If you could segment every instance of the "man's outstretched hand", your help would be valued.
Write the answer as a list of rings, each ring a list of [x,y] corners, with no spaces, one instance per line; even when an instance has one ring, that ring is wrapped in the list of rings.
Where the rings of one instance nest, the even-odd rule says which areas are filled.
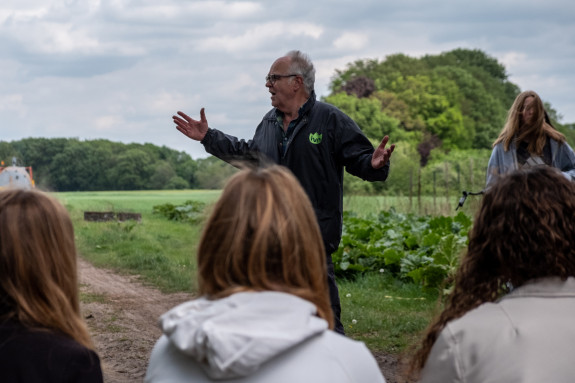
[[[389,136],[385,136],[379,146],[377,147],[372,156],[371,164],[374,169],[378,169],[384,166],[389,160],[395,148],[395,144],[390,145],[387,149],[385,148],[389,140]]]
[[[182,133],[188,137],[194,140],[201,141],[205,136],[207,132],[208,128],[208,123],[205,114],[204,108],[201,108],[200,115],[200,120],[195,120],[188,116],[184,113],[180,111],[176,113],[180,116],[173,116],[173,120],[176,125],[176,128]]]

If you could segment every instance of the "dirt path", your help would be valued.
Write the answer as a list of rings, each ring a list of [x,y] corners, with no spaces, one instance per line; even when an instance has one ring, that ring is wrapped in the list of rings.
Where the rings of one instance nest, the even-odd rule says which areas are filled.
[[[86,261],[79,259],[79,268],[81,288],[83,295],[82,312],[88,324],[99,355],[101,359],[106,383],[123,383],[142,382],[145,375],[147,364],[152,348],[161,333],[157,325],[157,320],[161,314],[178,304],[189,300],[193,296],[184,293],[164,294],[139,282],[137,277],[120,275],[107,270],[96,268]],[[388,383],[396,383],[395,373],[397,362],[395,356],[384,354],[374,354]]]

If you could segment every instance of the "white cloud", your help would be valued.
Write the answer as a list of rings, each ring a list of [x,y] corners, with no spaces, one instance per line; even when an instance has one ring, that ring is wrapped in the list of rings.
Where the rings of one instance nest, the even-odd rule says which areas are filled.
[[[513,51],[505,53],[503,56],[500,56],[499,61],[501,63],[507,68],[512,68],[520,65],[526,61],[527,57],[526,53],[520,52]]]
[[[340,49],[355,50],[359,50],[363,48],[367,45],[369,41],[368,36],[362,33],[349,32],[345,32],[339,37],[335,40],[333,44],[335,48]]]
[[[94,125],[97,131],[101,133],[103,131],[111,131],[117,129],[123,125],[125,121],[121,115],[103,115],[95,120]]]
[[[23,103],[23,94],[6,94],[4,95],[0,95],[0,111],[16,112],[19,115],[23,115],[25,112],[25,107]]]
[[[48,10],[47,7],[42,6],[34,7],[30,9],[19,9],[11,7],[1,6],[0,4],[0,23],[4,24],[5,23],[26,22],[41,18],[46,14]]]
[[[183,106],[199,102],[199,97],[196,95],[186,95],[178,91],[176,92],[170,92],[166,90],[162,90],[159,94],[149,95],[149,102],[145,103],[145,104],[149,105],[149,110],[155,113],[168,115],[175,113],[174,108],[177,108],[177,106]]]
[[[219,36],[211,37],[199,42],[198,49],[202,51],[214,51],[223,50],[229,52],[251,51],[259,49],[265,43],[271,42],[278,38],[295,37],[310,37],[316,40],[322,35],[323,31],[321,27],[312,24],[302,23],[290,23],[277,21],[279,22],[270,22],[255,26],[238,35],[227,34]]]

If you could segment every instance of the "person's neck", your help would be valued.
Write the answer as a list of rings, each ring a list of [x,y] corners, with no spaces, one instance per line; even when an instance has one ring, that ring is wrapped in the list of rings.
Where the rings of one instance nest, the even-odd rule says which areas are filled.
[[[290,122],[298,118],[300,109],[305,103],[308,100],[309,96],[303,95],[301,97],[295,98],[293,103],[291,107],[286,109],[282,111],[284,115],[283,119],[284,125],[284,129],[286,129]]]
[[[285,123],[289,124],[292,120],[298,119],[297,118],[299,114],[299,108],[302,106],[298,106],[294,109],[292,109],[288,111],[284,111],[284,115],[283,119],[284,121],[284,125]]]

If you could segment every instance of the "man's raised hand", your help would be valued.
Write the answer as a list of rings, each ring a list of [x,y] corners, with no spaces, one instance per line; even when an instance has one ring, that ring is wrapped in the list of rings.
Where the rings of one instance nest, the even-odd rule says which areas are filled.
[[[395,144],[392,144],[389,148],[385,148],[389,140],[389,136],[385,136],[379,146],[377,147],[372,156],[371,164],[374,169],[378,169],[384,166],[389,160],[395,148]]]
[[[205,114],[204,108],[201,108],[200,115],[200,120],[195,120],[188,116],[184,113],[180,111],[176,112],[179,116],[174,115],[173,120],[178,130],[189,138],[199,141],[203,140],[207,132],[208,128],[208,123]]]

